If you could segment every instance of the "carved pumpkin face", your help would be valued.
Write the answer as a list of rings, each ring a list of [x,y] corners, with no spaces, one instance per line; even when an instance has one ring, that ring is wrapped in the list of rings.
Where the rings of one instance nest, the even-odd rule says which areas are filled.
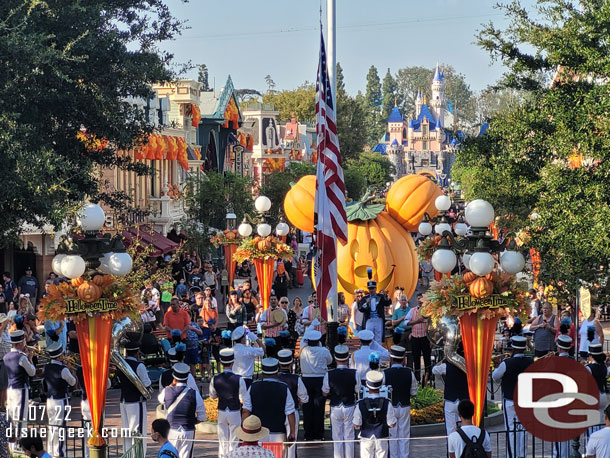
[[[93,302],[100,298],[102,292],[100,287],[94,283],[84,282],[77,288],[77,293],[79,298],[86,302]]]
[[[493,282],[484,277],[478,277],[469,285],[469,289],[471,296],[479,299],[489,297],[493,292]]]
[[[440,187],[427,177],[423,175],[408,175],[394,182],[387,194],[386,202],[388,213],[405,228],[416,233],[426,211],[433,218],[438,212],[435,206],[435,199],[442,194]]]
[[[338,290],[345,293],[347,303],[351,302],[355,289],[362,289],[367,290],[366,284],[368,280],[367,273],[367,267],[373,268],[373,279],[377,281],[377,290],[392,290],[397,286],[404,287],[407,297],[411,296],[416,287],[418,272],[418,265],[414,242],[409,233],[384,211],[374,219],[363,221],[356,221],[348,223],[348,241],[346,245],[338,244]]]

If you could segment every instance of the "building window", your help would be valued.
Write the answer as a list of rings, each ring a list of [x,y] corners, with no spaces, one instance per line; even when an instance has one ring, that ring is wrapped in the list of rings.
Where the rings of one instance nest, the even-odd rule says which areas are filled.
[[[403,140],[407,138],[407,132],[406,128],[403,128],[402,132],[402,136]]]
[[[423,149],[424,151],[428,150],[428,141],[424,141],[422,142],[423,144]]]
[[[155,169],[155,166],[154,161],[150,161],[149,165],[151,170],[151,174],[150,175],[151,181],[150,186],[151,184],[150,195],[153,197],[157,197],[157,190],[156,183],[157,173]]]
[[[424,136],[427,136],[429,133],[429,125],[425,124],[423,125],[422,126],[422,131]]]

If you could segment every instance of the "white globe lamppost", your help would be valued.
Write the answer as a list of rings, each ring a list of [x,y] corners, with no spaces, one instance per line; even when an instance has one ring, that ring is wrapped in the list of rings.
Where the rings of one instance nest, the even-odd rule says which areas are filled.
[[[88,271],[93,272],[98,271],[123,277],[131,271],[133,262],[131,256],[127,253],[123,244],[121,235],[116,235],[112,238],[109,233],[100,237],[99,232],[105,221],[105,215],[103,210],[98,204],[88,203],[83,205],[77,214],[76,220],[84,233],[85,237],[79,238],[64,235],[60,240],[56,255],[52,262],[53,271],[63,277],[70,279],[80,277]]]
[[[515,250],[516,244],[513,237],[506,237],[500,242],[489,235],[488,227],[494,220],[495,213],[491,204],[483,199],[478,199],[471,202],[466,206],[465,213],[466,222],[470,225],[470,234],[465,223],[457,223],[454,229],[457,235],[462,236],[461,240],[456,240],[451,230],[437,231],[442,238],[437,250],[433,254],[433,265],[436,270],[440,271],[434,263],[435,259],[439,267],[447,268],[449,264],[449,257],[446,252],[452,250],[464,253],[462,259],[464,266],[478,276],[485,276],[491,273],[497,265],[493,255],[502,253],[500,257],[500,268],[511,275],[521,272],[525,265],[525,260],[522,254]]]
[[[278,236],[281,237],[288,235],[290,228],[288,224],[283,221],[280,221],[276,227],[275,231]]]

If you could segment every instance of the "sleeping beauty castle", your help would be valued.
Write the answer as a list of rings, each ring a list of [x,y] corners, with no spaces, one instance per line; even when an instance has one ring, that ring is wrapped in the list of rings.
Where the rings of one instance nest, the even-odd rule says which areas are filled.
[[[387,155],[395,167],[397,179],[404,175],[426,172],[442,181],[447,180],[454,160],[454,155],[462,134],[455,129],[457,122],[457,113],[453,105],[445,96],[445,77],[437,63],[431,86],[431,100],[427,100],[426,96],[419,90],[415,102],[415,117],[405,119],[396,104],[392,110],[387,121],[387,131],[373,150],[383,155]]]

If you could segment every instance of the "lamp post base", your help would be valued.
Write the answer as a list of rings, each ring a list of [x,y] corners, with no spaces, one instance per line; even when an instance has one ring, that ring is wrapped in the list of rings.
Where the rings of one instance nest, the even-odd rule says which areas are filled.
[[[92,446],[93,445],[88,445],[89,449],[89,454],[90,458],[107,458],[108,454],[108,450],[107,445],[104,445],[100,447]]]

